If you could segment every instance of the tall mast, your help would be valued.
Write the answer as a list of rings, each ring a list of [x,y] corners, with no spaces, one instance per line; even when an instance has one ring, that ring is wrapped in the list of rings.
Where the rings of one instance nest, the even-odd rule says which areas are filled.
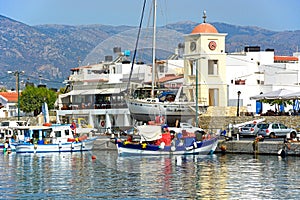
[[[156,46],[156,6],[157,8],[156,0],[153,0],[153,39],[152,43],[153,41],[152,49],[153,47],[152,52],[152,87],[151,96],[153,99],[154,95],[154,88],[156,84],[155,81],[156,65],[155,59],[156,55],[156,50],[155,52]]]

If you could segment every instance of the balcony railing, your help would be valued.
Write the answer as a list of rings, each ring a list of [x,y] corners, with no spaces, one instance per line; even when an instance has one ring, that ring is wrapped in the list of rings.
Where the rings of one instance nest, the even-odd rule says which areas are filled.
[[[111,103],[107,102],[105,103],[97,103],[93,104],[87,103],[74,103],[70,104],[66,103],[62,104],[61,110],[76,110],[93,109],[114,109],[123,108],[127,108],[127,104],[125,102]]]

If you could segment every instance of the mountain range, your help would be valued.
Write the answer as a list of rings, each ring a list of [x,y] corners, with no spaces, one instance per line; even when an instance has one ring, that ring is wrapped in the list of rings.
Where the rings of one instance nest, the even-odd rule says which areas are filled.
[[[67,79],[70,73],[70,69],[86,64],[90,64],[104,60],[107,55],[113,55],[113,47],[119,47],[133,51],[137,32],[137,27],[129,26],[116,26],[96,24],[94,25],[80,25],[76,26],[48,24],[44,25],[30,26],[1,15],[0,16],[0,66],[3,70],[0,73],[2,85],[8,88],[14,88],[15,84],[15,78],[6,71],[24,71],[25,73],[20,76],[20,80],[37,84],[45,84],[49,87],[56,88],[63,86],[62,82]],[[215,26],[220,33],[227,33],[226,40],[226,52],[230,52],[242,51],[245,46],[260,46],[262,50],[267,49],[275,49],[275,55],[290,55],[297,50],[300,45],[300,30],[294,31],[273,31],[264,29],[259,27],[239,26],[216,22],[211,24]],[[167,26],[160,27],[161,32],[164,36],[159,43],[162,47],[169,46],[168,50],[170,55],[173,51],[172,49],[184,41],[183,35],[190,33],[199,23],[188,21],[165,25]]]

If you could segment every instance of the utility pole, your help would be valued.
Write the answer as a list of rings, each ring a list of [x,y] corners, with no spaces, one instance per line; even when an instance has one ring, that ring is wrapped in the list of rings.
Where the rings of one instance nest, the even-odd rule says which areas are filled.
[[[16,78],[16,82],[17,98],[17,105],[18,109],[17,107],[18,120],[20,120],[20,79],[19,81],[20,77],[20,74],[24,74],[26,72],[22,71],[17,71],[11,72],[13,71],[8,71],[9,74],[13,74]]]

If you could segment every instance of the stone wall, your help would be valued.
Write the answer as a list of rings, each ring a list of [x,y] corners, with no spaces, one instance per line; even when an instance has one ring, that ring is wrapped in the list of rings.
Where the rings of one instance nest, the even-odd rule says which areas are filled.
[[[265,119],[265,122],[269,123],[270,122],[280,122],[284,124],[289,127],[293,128],[299,131],[300,131],[300,116],[242,116],[238,117],[234,116],[200,116],[199,119],[199,124],[201,128],[208,130],[213,130],[214,133],[216,129],[224,130],[228,130],[228,125],[231,124],[237,124],[249,121],[260,119]]]
[[[280,122],[286,125],[286,126],[291,127],[300,131],[300,116],[255,116],[251,113],[247,113],[247,107],[244,106],[240,107],[239,117],[235,116],[237,115],[237,107],[231,106],[233,107],[208,107],[207,111],[200,116],[199,117],[199,123],[200,127],[206,130],[210,130],[214,132],[217,130],[228,130],[228,125],[231,124],[236,124],[243,123],[245,122],[264,118],[266,123],[273,122]]]
[[[260,141],[256,143],[253,142],[255,141],[244,140],[246,141],[241,140],[237,141],[237,140],[233,141],[219,140],[218,146],[216,149],[215,153],[223,153],[244,154],[256,154],[279,155],[281,151],[279,151],[283,149],[287,156],[288,155],[296,156],[300,156],[300,143],[298,142],[285,143],[282,141]]]

